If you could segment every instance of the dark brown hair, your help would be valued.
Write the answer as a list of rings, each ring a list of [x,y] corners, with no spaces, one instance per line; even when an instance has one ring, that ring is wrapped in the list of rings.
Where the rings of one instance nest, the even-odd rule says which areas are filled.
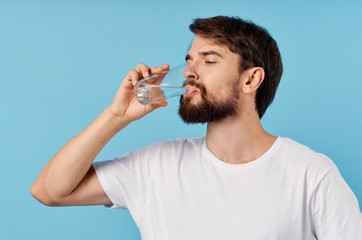
[[[240,55],[240,72],[253,67],[262,67],[265,72],[265,77],[262,83],[258,88],[255,101],[257,110],[260,118],[261,119],[269,105],[272,103],[283,72],[283,67],[280,53],[276,42],[270,35],[267,30],[255,24],[250,21],[246,21],[236,17],[217,16],[210,18],[197,18],[189,27],[190,30],[197,35],[214,40],[219,44],[226,45],[230,51]]]

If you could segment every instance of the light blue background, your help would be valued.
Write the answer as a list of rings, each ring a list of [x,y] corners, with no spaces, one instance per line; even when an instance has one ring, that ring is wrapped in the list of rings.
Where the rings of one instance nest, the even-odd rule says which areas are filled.
[[[361,101],[362,79],[361,74],[362,34],[362,3],[355,1],[324,1],[306,1],[302,3],[282,1],[137,1],[0,1],[0,121],[1,175],[0,229],[2,239],[140,239],[139,232],[128,212],[123,210],[106,210],[103,206],[55,208],[45,207],[32,198],[28,190],[44,165],[49,161],[59,148],[95,119],[112,100],[115,92],[128,71],[142,61],[152,66],[168,63],[174,65],[182,62],[193,36],[187,29],[193,18],[220,15],[239,16],[266,27],[278,42],[284,63],[284,74],[274,102],[266,114],[262,122],[266,130],[275,135],[289,137],[329,156],[339,168],[341,173],[362,204]],[[152,142],[184,136],[199,136],[205,134],[205,125],[186,126],[177,115],[178,99],[172,99],[168,108],[159,110],[128,127],[111,140],[98,156],[96,161],[109,159]]]

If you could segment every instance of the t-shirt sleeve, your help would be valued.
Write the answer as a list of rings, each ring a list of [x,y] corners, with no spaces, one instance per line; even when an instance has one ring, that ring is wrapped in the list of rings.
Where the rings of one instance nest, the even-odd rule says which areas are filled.
[[[106,194],[113,203],[105,206],[109,208],[119,208],[128,209],[133,214],[140,213],[147,200],[147,189],[149,184],[153,166],[155,161],[151,158],[156,154],[153,154],[158,148],[153,144],[147,147],[139,149],[134,152],[129,152],[122,156],[117,157],[112,160],[99,162],[94,162],[93,165],[99,180]]]
[[[340,174],[337,168],[335,167],[326,173],[316,188],[311,199],[311,214],[313,221],[313,227],[318,240],[338,240],[342,239],[357,240],[362,239],[362,218],[357,199]]]

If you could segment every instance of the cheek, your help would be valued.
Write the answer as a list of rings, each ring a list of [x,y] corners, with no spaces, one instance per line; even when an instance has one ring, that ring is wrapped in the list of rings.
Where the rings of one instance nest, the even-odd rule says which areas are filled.
[[[220,96],[224,97],[231,94],[230,90],[235,87],[235,83],[239,81],[239,77],[240,77],[239,73],[236,68],[230,66],[228,67],[223,65],[217,68],[209,69],[204,69],[204,73],[199,82],[201,84],[205,87],[207,91],[207,95],[211,97],[211,96],[215,97]]]
[[[207,94],[202,97],[204,97],[210,101],[220,101],[226,98],[230,95],[231,95],[230,90],[230,86],[229,88],[226,84],[222,83],[222,84],[215,85],[211,87],[212,86],[207,86],[206,88],[206,92]]]
[[[220,78],[215,81],[212,83],[205,85],[206,91],[207,89],[207,94],[211,96],[222,96],[223,98],[228,95],[231,95],[234,90],[234,88],[238,88],[238,85],[239,79],[234,76],[229,75],[228,77],[226,74],[225,78]]]

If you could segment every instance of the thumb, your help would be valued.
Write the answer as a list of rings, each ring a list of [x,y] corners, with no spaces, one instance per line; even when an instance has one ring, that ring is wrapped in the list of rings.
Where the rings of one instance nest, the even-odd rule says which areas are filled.
[[[156,102],[147,106],[147,107],[149,111],[150,112],[158,108],[162,107],[166,107],[168,106],[168,102],[164,100],[165,101]]]

